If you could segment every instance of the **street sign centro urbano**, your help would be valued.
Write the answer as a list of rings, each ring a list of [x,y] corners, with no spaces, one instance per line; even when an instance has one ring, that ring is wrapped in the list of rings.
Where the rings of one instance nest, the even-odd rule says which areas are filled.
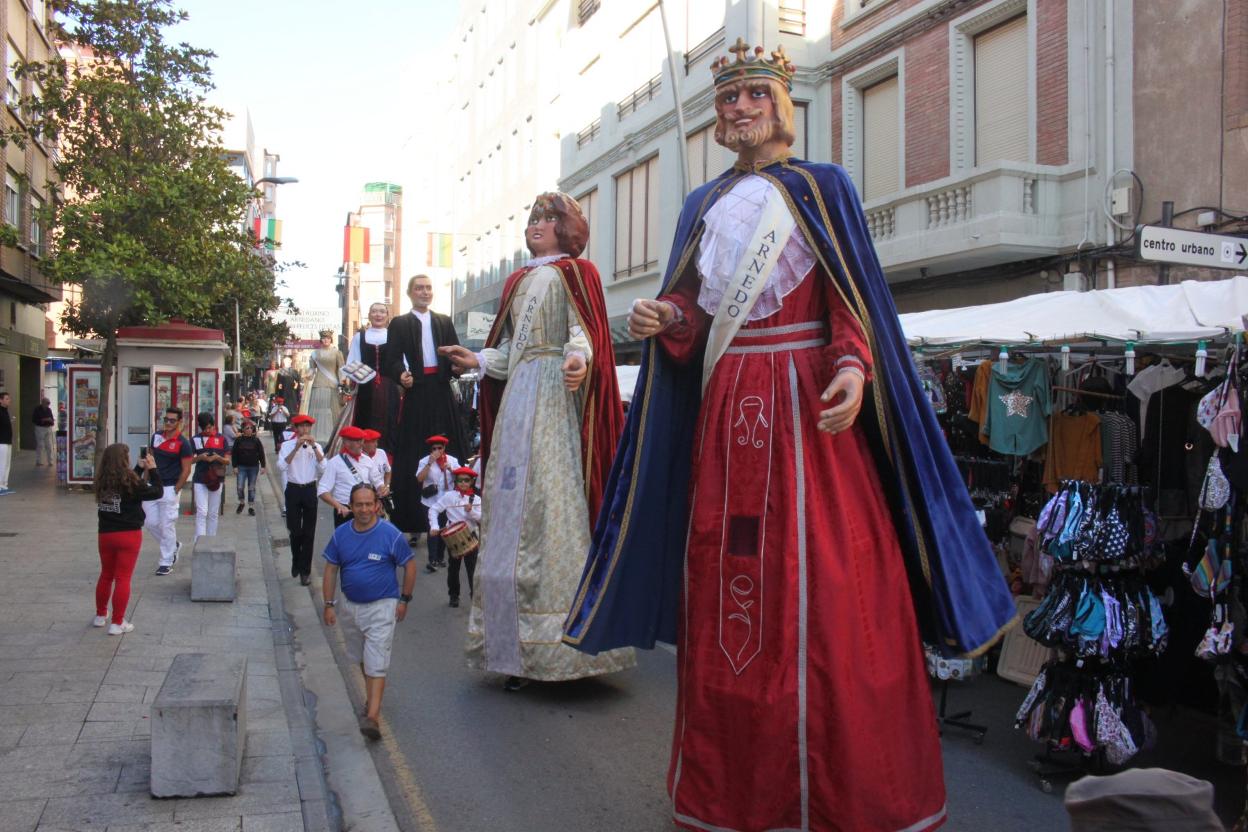
[[[1225,269],[1248,269],[1248,238],[1198,232],[1158,226],[1142,225],[1137,228],[1137,256],[1143,260]]]

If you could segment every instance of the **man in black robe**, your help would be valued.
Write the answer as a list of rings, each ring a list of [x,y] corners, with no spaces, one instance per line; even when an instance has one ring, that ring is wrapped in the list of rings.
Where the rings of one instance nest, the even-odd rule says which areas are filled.
[[[275,390],[277,395],[282,397],[286,406],[292,414],[298,413],[300,408],[300,390],[302,386],[299,373],[292,366],[292,359],[289,355],[282,358],[282,368],[278,372]]]
[[[416,478],[416,466],[425,453],[425,438],[439,433],[449,438],[447,453],[462,460],[468,450],[463,426],[451,388],[452,369],[449,359],[437,354],[437,347],[459,345],[451,317],[430,311],[433,294],[432,282],[428,276],[416,275],[409,280],[407,290],[413,307],[410,313],[395,317],[389,324],[384,360],[384,375],[398,383],[403,392],[397,434],[395,438],[393,473],[391,484],[395,505],[394,523],[404,532],[416,534],[428,532],[427,513],[421,503],[421,485]]]

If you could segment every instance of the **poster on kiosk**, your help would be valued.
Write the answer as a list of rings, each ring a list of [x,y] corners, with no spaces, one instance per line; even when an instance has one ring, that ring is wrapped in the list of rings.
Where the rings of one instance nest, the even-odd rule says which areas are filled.
[[[97,441],[97,432],[101,411],[101,389],[102,371],[98,365],[69,365],[67,369],[68,387],[67,462],[67,484],[89,485],[94,481]]]

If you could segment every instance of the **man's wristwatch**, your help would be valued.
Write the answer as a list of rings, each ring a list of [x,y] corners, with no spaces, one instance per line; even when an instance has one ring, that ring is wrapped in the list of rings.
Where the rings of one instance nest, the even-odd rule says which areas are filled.
[[[413,596],[409,594],[400,594],[400,602],[408,605],[411,601]]]
[[[324,602],[324,607],[336,607],[336,600],[329,600]]]

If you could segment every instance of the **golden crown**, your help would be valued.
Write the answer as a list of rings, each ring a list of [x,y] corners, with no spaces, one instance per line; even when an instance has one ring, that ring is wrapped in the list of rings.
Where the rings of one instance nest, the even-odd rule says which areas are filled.
[[[781,46],[771,53],[770,61],[763,57],[765,50],[761,45],[754,48],[752,55],[749,45],[739,36],[736,42],[728,51],[736,55],[735,61],[726,56],[718,58],[712,62],[711,67],[716,88],[731,83],[754,78],[766,78],[776,80],[784,84],[788,90],[792,90],[792,78],[796,70]]]

